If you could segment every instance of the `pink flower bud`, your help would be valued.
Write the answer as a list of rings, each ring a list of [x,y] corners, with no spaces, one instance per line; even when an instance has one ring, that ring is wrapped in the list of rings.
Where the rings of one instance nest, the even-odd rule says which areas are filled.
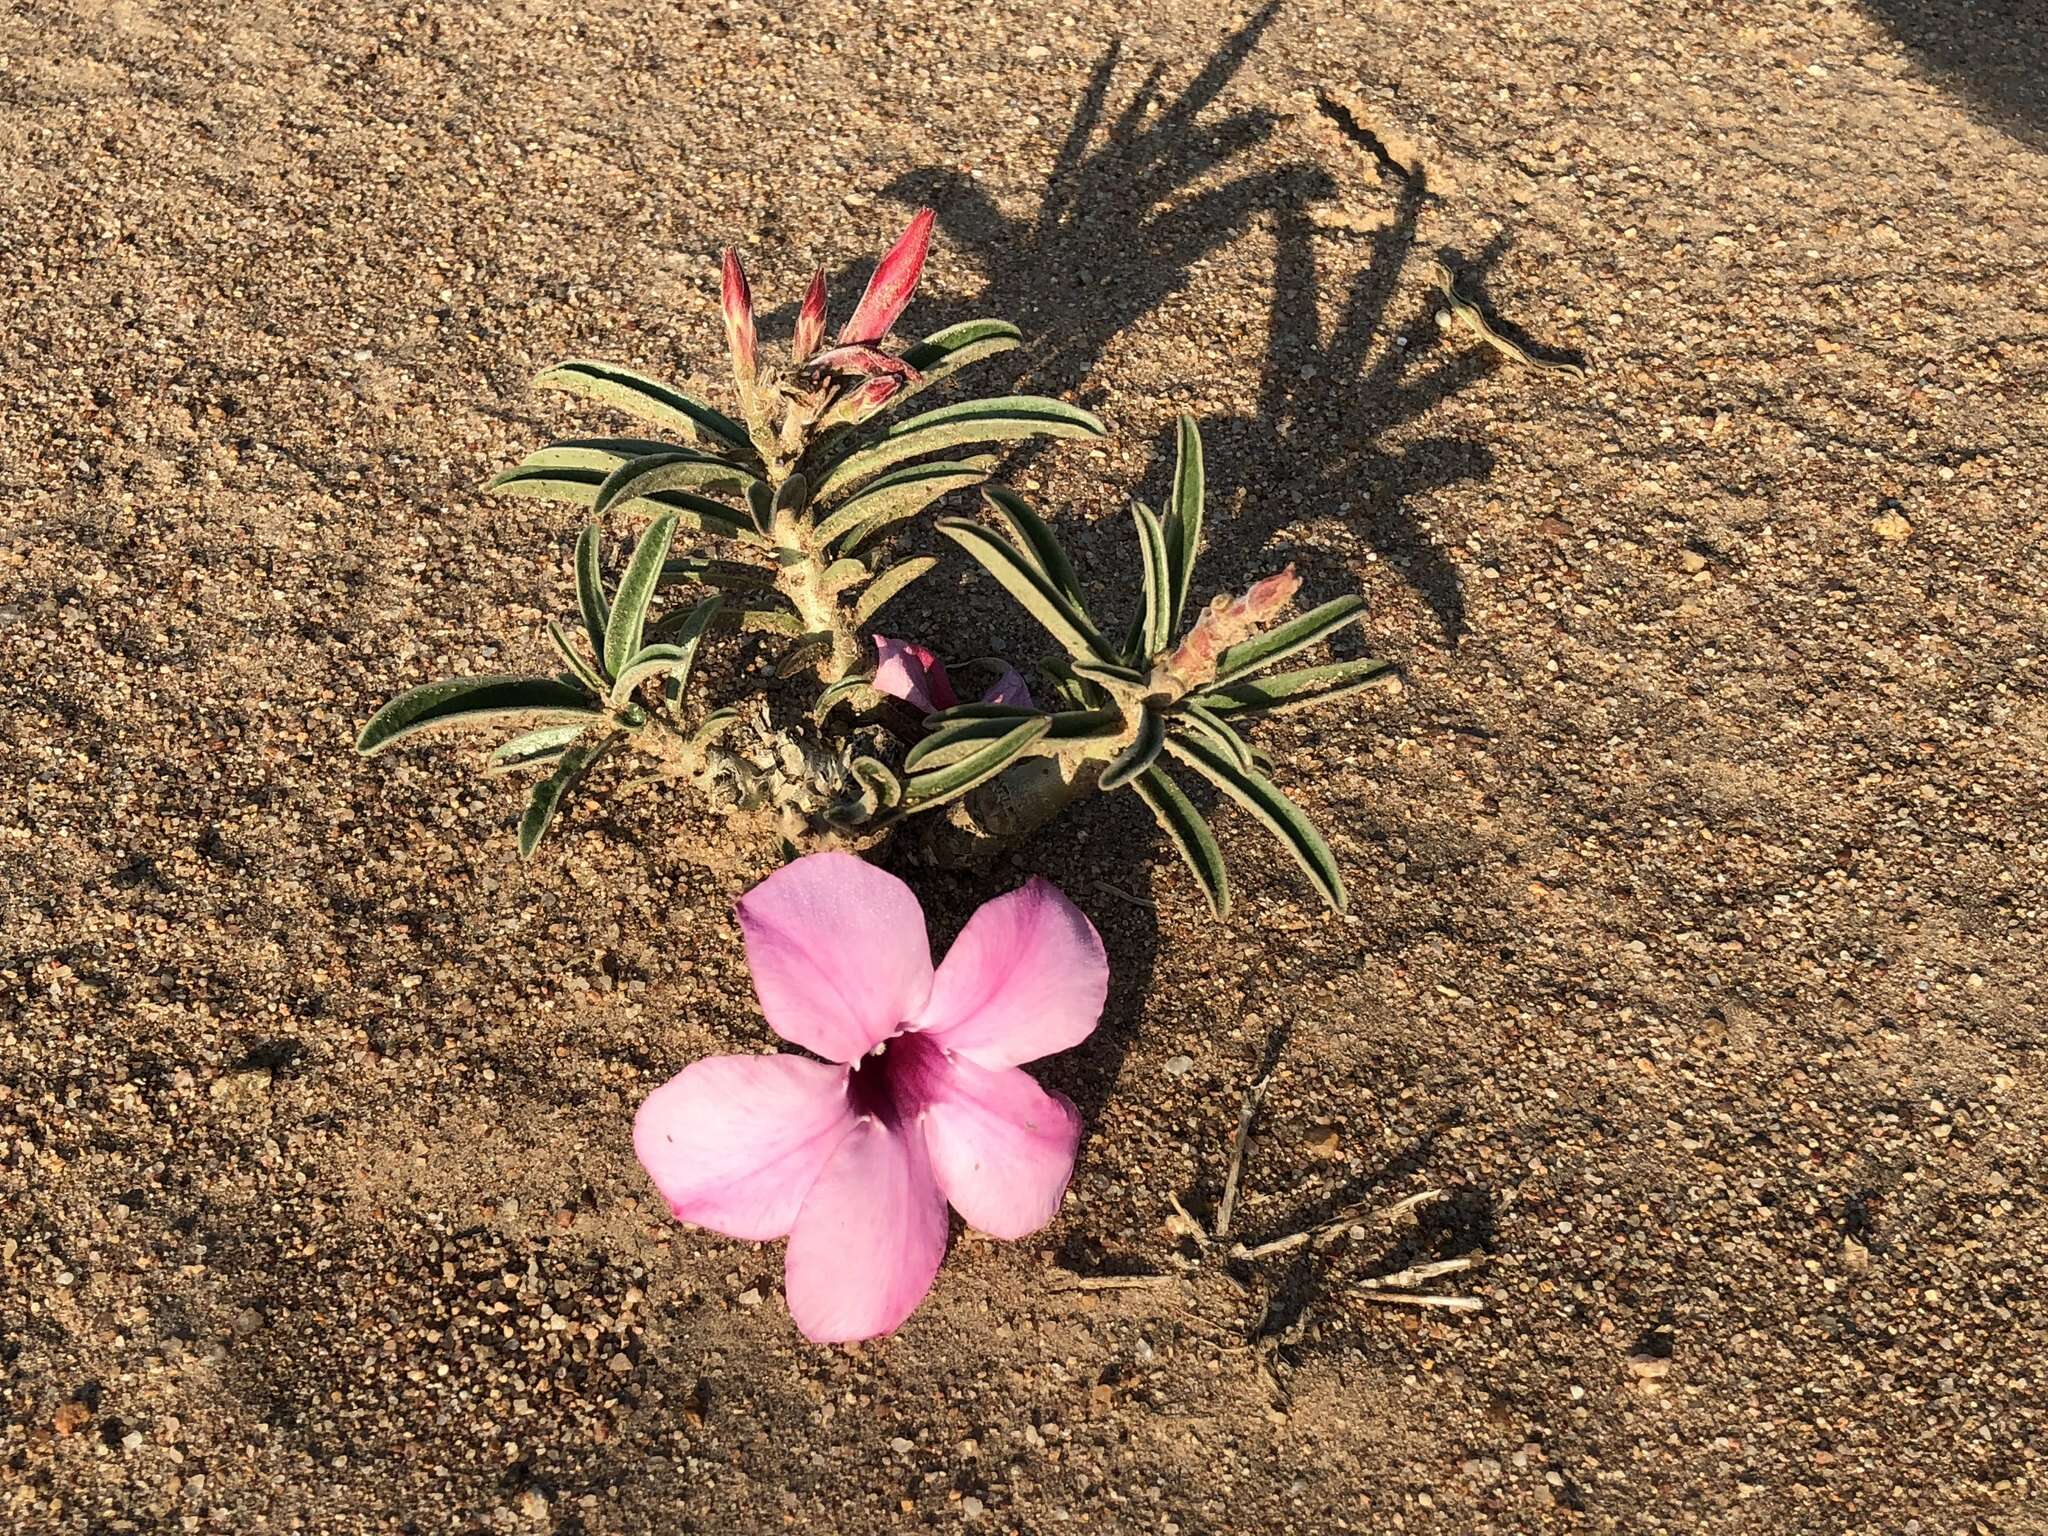
[[[795,325],[792,344],[792,361],[800,366],[816,352],[825,332],[826,322],[826,282],[824,270],[820,268],[814,274],[805,293]]]
[[[879,263],[855,312],[839,336],[842,344],[871,344],[882,339],[907,305],[918,282],[927,255],[934,218],[933,209],[921,208],[901,237]]]
[[[743,395],[751,395],[757,373],[757,338],[749,283],[736,252],[727,248],[723,255],[722,310],[735,376]]]

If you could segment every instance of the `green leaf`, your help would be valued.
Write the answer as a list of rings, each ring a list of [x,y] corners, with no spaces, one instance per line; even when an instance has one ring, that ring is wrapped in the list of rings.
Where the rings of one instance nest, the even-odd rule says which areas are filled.
[[[1180,726],[1204,737],[1231,757],[1241,769],[1251,770],[1257,767],[1251,747],[1224,720],[1210,711],[1198,699],[1184,699],[1174,719]]]
[[[1039,436],[1066,437],[1102,436],[1103,424],[1091,413],[1047,397],[1011,396],[993,399],[969,401],[931,411],[892,426],[872,445],[838,461],[817,487],[818,501],[828,504],[852,488],[909,459],[965,444],[1010,441]]]
[[[872,676],[855,675],[841,679],[826,686],[820,693],[812,708],[813,717],[822,721],[838,706],[851,700],[872,687]]]
[[[856,630],[868,624],[879,610],[911,584],[935,567],[939,561],[933,557],[919,557],[896,564],[879,573],[861,594],[853,609],[850,621]]]
[[[818,591],[827,596],[833,596],[868,579],[871,573],[865,561],[852,558],[843,558],[832,562],[818,577]]]
[[[904,760],[905,771],[928,770],[956,762],[979,749],[982,744],[1001,739],[1021,723],[1044,718],[1049,724],[1044,736],[1031,750],[1051,750],[1093,737],[1113,735],[1122,729],[1122,718],[1115,710],[1081,710],[1044,715],[1034,711],[1014,711],[1007,713],[966,713],[976,706],[961,706],[929,719],[935,728],[912,748]]]
[[[911,777],[904,787],[903,808],[907,811],[930,809],[966,793],[1005,769],[1051,728],[1051,718],[1042,716],[1018,723],[1006,733],[957,762]]]
[[[534,381],[535,387],[556,389],[615,406],[638,419],[652,422],[678,432],[689,442],[705,434],[722,445],[751,455],[752,447],[746,427],[716,409],[657,380],[614,365],[587,360],[568,360],[541,373]]]
[[[1259,772],[1240,768],[1234,759],[1204,739],[1184,734],[1167,737],[1165,751],[1196,769],[1259,819],[1299,862],[1327,903],[1335,910],[1342,912],[1348,904],[1344,886],[1331,850],[1300,809]]]
[[[1127,784],[1139,774],[1152,767],[1163,747],[1166,737],[1163,718],[1157,710],[1147,709],[1141,711],[1137,735],[1129,746],[1102,771],[1097,786],[1104,791],[1112,791]]]
[[[607,694],[607,683],[597,668],[577,650],[560,624],[550,619],[547,626],[550,638],[576,680],[581,682],[595,698],[602,699]]]
[[[786,520],[798,526],[802,524],[810,498],[809,480],[801,472],[791,472],[773,492],[767,526],[771,531]]]
[[[863,755],[854,757],[850,764],[850,771],[874,790],[879,805],[885,809],[892,809],[903,801],[903,787],[897,775],[878,759]]]
[[[1146,803],[1157,822],[1202,886],[1214,914],[1220,918],[1228,915],[1231,900],[1223,856],[1211,829],[1184,793],[1163,770],[1155,766],[1138,775],[1130,785]]]
[[[757,567],[740,562],[703,557],[671,557],[664,565],[661,579],[664,584],[685,582],[727,590],[756,591],[771,588],[773,577]]]
[[[609,700],[615,708],[631,696],[634,687],[651,677],[665,674],[678,683],[671,696],[678,697],[687,683],[702,637],[724,602],[720,596],[713,596],[693,606],[675,628],[673,640],[644,646],[621,670]]]
[[[955,705],[926,716],[927,724],[934,727],[964,720],[1017,720],[1033,716],[1044,712],[1030,707],[977,700]]]
[[[1089,620],[1043,578],[1035,565],[1005,540],[979,524],[963,518],[940,519],[936,528],[973,556],[1073,657],[1113,662],[1114,656]]]
[[[688,738],[691,745],[702,749],[741,720],[741,710],[735,706],[726,706],[711,712],[694,729]]]
[[[486,491],[593,507],[599,491],[609,477],[608,469],[565,467],[546,469],[515,469],[498,474],[484,484]],[[690,526],[715,535],[759,542],[761,537],[751,523],[731,506],[684,491],[667,491],[648,497],[651,512],[674,511]]]
[[[410,689],[388,702],[365,725],[355,745],[359,754],[371,755],[412,736],[438,727],[483,725],[524,718],[536,723],[563,724],[601,719],[603,713],[583,690],[552,677],[499,674],[438,682]]]
[[[510,473],[533,470],[588,469],[607,474],[621,463],[649,455],[677,451],[677,444],[657,440],[630,438],[587,438],[555,441],[527,455]]]
[[[1170,581],[1168,621],[1162,647],[1180,630],[1200,548],[1204,519],[1205,481],[1203,445],[1193,416],[1182,412],[1178,417],[1175,467],[1163,524]]]
[[[1149,680],[1149,673],[1118,663],[1105,663],[1074,659],[1070,664],[1075,675],[1105,687],[1143,687]]]
[[[764,601],[755,602],[742,600],[729,601],[716,617],[721,628],[794,637],[803,633],[801,620],[793,610],[778,600],[766,600],[769,594],[763,594]]]
[[[520,735],[496,748],[490,753],[484,770],[487,776],[496,777],[524,768],[552,762],[589,727],[580,723],[547,727]]]
[[[953,324],[925,338],[902,353],[903,361],[919,371],[923,378],[891,399],[892,405],[926,388],[969,364],[1014,348],[1021,343],[1021,333],[1011,324],[997,319],[979,319]]]
[[[1218,658],[1216,682],[1226,683],[1261,669],[1298,652],[1363,617],[1367,607],[1364,598],[1354,595],[1333,600],[1263,635],[1225,649]]]
[[[1202,707],[1219,716],[1285,712],[1326,702],[1368,688],[1389,686],[1398,681],[1399,671],[1393,664],[1374,658],[1357,659],[1272,675],[1205,690],[1197,696]]]
[[[775,667],[775,677],[782,679],[789,678],[831,650],[835,636],[829,631],[812,631],[800,635],[792,646],[779,659]]]
[[[1167,628],[1170,615],[1171,591],[1165,535],[1157,519],[1148,507],[1133,501],[1132,512],[1137,532],[1143,580],[1143,603],[1137,628],[1141,649],[1136,653],[1148,659],[1166,651],[1169,641]]]
[[[675,534],[676,518],[666,515],[650,524],[638,541],[616,591],[602,642],[606,673],[616,678],[642,645],[647,612]]]
[[[748,471],[721,459],[687,450],[671,450],[620,463],[602,482],[593,501],[593,509],[600,517],[616,504],[665,492],[689,491],[705,487],[725,487],[748,492],[761,482]]]
[[[609,606],[601,569],[602,530],[596,523],[586,525],[579,535],[574,555],[577,596],[582,619],[595,656],[602,661],[609,618]]]
[[[520,824],[518,838],[520,859],[529,859],[545,834],[569,791],[610,748],[618,737],[608,736],[600,740],[579,744],[566,751],[551,774],[534,787]]]
[[[982,483],[994,461],[992,456],[978,456],[963,460],[943,460],[911,465],[881,477],[854,495],[818,523],[813,537],[821,548],[843,539],[849,552],[884,528],[917,514],[934,501],[955,490]]]
[[[1051,528],[1030,505],[1003,486],[991,486],[984,491],[984,499],[1003,520],[1019,550],[1033,566],[1043,581],[1064,599],[1084,619],[1089,617],[1075,570]]]

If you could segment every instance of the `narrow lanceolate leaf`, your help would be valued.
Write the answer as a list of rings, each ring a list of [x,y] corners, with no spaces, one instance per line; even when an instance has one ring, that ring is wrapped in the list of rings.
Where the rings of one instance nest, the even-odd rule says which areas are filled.
[[[523,734],[501,745],[490,753],[484,770],[487,776],[496,777],[524,768],[554,762],[588,727],[586,722],[548,727]]]
[[[1141,712],[1138,732],[1131,744],[1102,771],[1097,784],[1101,790],[1110,791],[1124,786],[1141,773],[1153,766],[1167,740],[1163,718],[1158,711],[1147,709]]]
[[[569,791],[611,746],[617,737],[608,736],[599,740],[582,742],[565,752],[552,773],[534,788],[519,827],[519,853],[522,860],[530,858],[545,834]]]
[[[799,636],[795,642],[778,660],[775,667],[775,676],[780,679],[792,677],[830,650],[835,636],[829,631],[812,631]]]
[[[631,696],[633,687],[652,676],[665,675],[678,685],[672,690],[671,703],[686,686],[702,638],[723,604],[723,597],[713,596],[695,605],[676,623],[673,614],[661,626],[670,636],[660,642],[644,646],[627,664],[619,675],[611,696],[614,708]]]
[[[1030,561],[1042,579],[1066,600],[1074,610],[1085,618],[1087,613],[1076,572],[1049,524],[1027,503],[1003,486],[993,486],[984,491],[984,499],[1004,522],[1020,552]]]
[[[927,724],[934,727],[965,720],[1020,720],[1043,712],[1026,706],[984,701],[971,701],[931,713],[926,718]]]
[[[615,709],[630,700],[640,684],[672,672],[679,665],[687,665],[690,656],[679,647],[665,642],[643,646],[619,671],[611,687],[607,702]]]
[[[402,693],[380,709],[363,728],[356,745],[358,752],[368,756],[417,734],[439,727],[481,725],[523,720],[534,725],[586,723],[603,715],[583,689],[548,676],[489,675],[423,685]]]
[[[1252,750],[1238,733],[1197,699],[1190,698],[1183,701],[1175,717],[1179,725],[1205,737],[1228,754],[1244,770],[1254,769],[1256,764]]]
[[[772,531],[788,524],[793,525],[802,519],[809,502],[809,483],[805,474],[792,472],[773,492],[768,518],[768,526]]]
[[[529,454],[507,474],[544,469],[594,469],[606,475],[621,463],[650,455],[678,451],[676,443],[638,438],[587,438],[556,441]]]
[[[579,534],[574,556],[577,594],[580,613],[595,656],[601,661],[605,653],[605,639],[609,616],[609,605],[602,574],[601,558],[602,530],[597,524],[589,524]]]
[[[852,615],[852,627],[859,629],[867,625],[881,608],[938,564],[935,557],[919,557],[896,564],[881,572],[865,589],[856,603]]]
[[[786,605],[766,600],[766,593],[761,601],[734,600],[725,604],[716,617],[720,628],[790,636],[803,634],[802,624],[797,614]]]
[[[894,466],[924,455],[968,444],[1019,440],[1037,436],[1070,437],[1102,436],[1105,428],[1094,414],[1054,399],[1032,396],[1014,396],[964,402],[915,416],[892,426],[872,445],[837,462],[817,488],[818,500],[828,503]]]
[[[1168,639],[1180,629],[1198,555],[1203,531],[1205,484],[1203,448],[1194,418],[1185,412],[1178,415],[1175,470],[1163,521],[1171,587],[1167,631]]]
[[[548,629],[551,641],[564,660],[574,678],[588,688],[594,698],[603,698],[607,691],[606,682],[595,666],[578,651],[560,624],[550,619]]]
[[[1007,768],[1051,728],[1051,719],[1042,716],[1019,723],[1003,735],[959,761],[923,774],[913,775],[905,785],[903,804],[905,810],[925,810],[959,797]]]
[[[714,408],[659,381],[613,365],[587,360],[569,360],[543,372],[534,381],[536,387],[553,388],[615,406],[638,419],[676,431],[689,442],[704,437],[718,444],[750,454],[752,450],[745,427]]]
[[[1141,503],[1132,502],[1132,511],[1137,533],[1143,581],[1143,602],[1137,630],[1142,648],[1137,654],[1147,659],[1165,651],[1169,642],[1168,624],[1170,616],[1171,594],[1167,546],[1164,533],[1155,515]]]
[[[968,713],[974,706],[962,706],[932,719],[940,722],[930,734],[918,742],[905,759],[905,771],[934,769],[954,763],[979,750],[983,744],[999,740],[1020,724],[1039,717],[1049,721],[1045,735],[1029,749],[1034,754],[1060,749],[1094,738],[1110,738],[1122,730],[1122,716],[1115,710],[1089,710],[1067,711],[1045,716],[1033,711],[1013,711],[1006,713]]]
[[[661,579],[664,584],[687,583],[738,591],[758,591],[772,587],[772,576],[757,567],[738,562],[705,557],[685,556],[671,558],[664,564]]]
[[[1112,650],[1080,611],[1045,580],[1036,566],[999,535],[977,523],[961,518],[940,519],[937,529],[963,548],[996,579],[1074,658],[1107,662],[1115,660]]]
[[[1345,889],[1331,850],[1300,809],[1259,772],[1240,768],[1234,759],[1204,739],[1190,735],[1170,735],[1164,747],[1170,755],[1196,769],[1259,819],[1299,862],[1327,903],[1340,913],[1348,905]]]
[[[1192,803],[1167,774],[1156,765],[1133,779],[1131,787],[1138,793],[1203,888],[1213,913],[1220,918],[1228,914],[1231,901],[1223,856],[1211,829]]]
[[[870,574],[870,568],[863,560],[846,558],[833,561],[818,577],[818,590],[825,595],[832,596],[866,580]]]
[[[978,456],[964,460],[935,461],[908,466],[879,478],[840,505],[817,524],[814,535],[822,548],[844,539],[847,552],[871,539],[880,530],[914,515],[947,493],[981,483],[994,463],[993,456]]]
[[[689,741],[693,747],[703,748],[740,721],[742,712],[735,706],[727,706],[711,712],[690,734]]]
[[[901,360],[921,375],[897,397],[899,402],[966,366],[1020,345],[1021,333],[1009,323],[993,319],[979,319],[953,325],[928,336],[905,351]]]
[[[760,482],[750,472],[726,460],[686,450],[673,450],[621,463],[602,482],[593,501],[593,509],[601,516],[617,503],[664,492],[722,488],[746,491]]]
[[[1323,639],[1363,617],[1367,607],[1364,598],[1354,595],[1330,601],[1263,635],[1225,648],[1217,659],[1216,683],[1227,683],[1271,665]]]
[[[902,784],[897,775],[878,759],[866,755],[854,757],[849,767],[851,772],[874,791],[879,805],[885,809],[892,809],[901,802],[903,794]]]
[[[1108,688],[1141,688],[1149,681],[1149,674],[1119,663],[1104,663],[1078,659],[1071,663],[1074,675]]]
[[[484,484],[486,491],[593,507],[611,472],[607,469],[564,466],[555,468],[515,469],[498,474]],[[685,491],[667,491],[647,497],[650,512],[675,511],[687,525],[721,536],[758,541],[757,533],[745,515],[728,505]]]
[[[822,722],[839,705],[852,701],[872,688],[872,677],[856,675],[841,679],[826,686],[820,693],[812,709],[813,716]]]
[[[1198,696],[1203,707],[1219,716],[1230,716],[1285,712],[1327,702],[1364,689],[1395,686],[1400,676],[1395,665],[1375,658],[1358,659],[1245,680],[1208,690]]]
[[[666,515],[650,525],[639,539],[615,594],[604,635],[603,653],[607,674],[616,678],[642,646],[646,615],[675,534],[676,518]]]

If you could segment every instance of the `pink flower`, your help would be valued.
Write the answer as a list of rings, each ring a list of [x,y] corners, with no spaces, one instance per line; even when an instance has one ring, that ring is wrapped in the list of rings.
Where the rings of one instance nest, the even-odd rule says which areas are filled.
[[[1018,1065],[1078,1044],[1095,1029],[1107,992],[1107,957],[1093,925],[1044,879],[982,905],[935,971],[920,905],[903,881],[849,854],[829,851],[796,860],[754,888],[738,906],[758,999],[776,1034],[826,1060],[790,1054],[714,1056],[693,1064],[648,1097],[635,1120],[635,1152],[677,1218],[747,1241],[788,1236],[784,1289],[797,1328],[815,1343],[849,1341],[892,1333],[927,1295],[946,1248],[949,1202],[971,1226],[998,1238],[1020,1239],[1052,1220],[1071,1175],[1081,1130],[1078,1112],[1064,1097],[1046,1091]]]
[[[874,635],[879,664],[872,684],[878,691],[901,700],[927,714],[954,707],[959,701],[943,663],[927,648],[916,643]],[[1022,675],[1008,667],[983,697],[983,701],[1030,709],[1034,703]]]

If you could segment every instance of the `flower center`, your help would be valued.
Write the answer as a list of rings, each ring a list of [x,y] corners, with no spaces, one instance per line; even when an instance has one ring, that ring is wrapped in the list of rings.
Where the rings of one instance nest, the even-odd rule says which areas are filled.
[[[919,1032],[905,1032],[883,1041],[853,1065],[849,1083],[850,1106],[856,1115],[872,1116],[891,1130],[918,1114],[929,1097],[932,1078],[943,1067],[944,1049]]]

